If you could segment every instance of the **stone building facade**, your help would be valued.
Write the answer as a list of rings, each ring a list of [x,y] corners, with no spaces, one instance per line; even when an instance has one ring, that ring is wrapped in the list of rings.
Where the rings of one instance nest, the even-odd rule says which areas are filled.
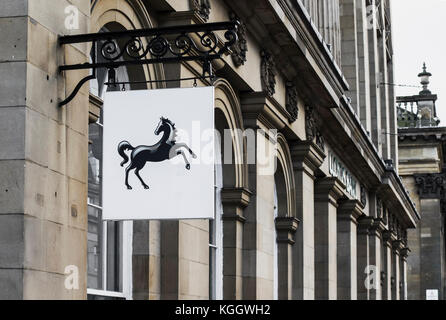
[[[398,175],[397,122],[393,88],[381,84],[393,81],[393,60],[389,1],[381,0],[90,0],[1,0],[0,5],[0,71],[3,76],[0,81],[0,299],[15,299],[373,299],[399,300],[407,298],[406,283],[407,229],[414,228],[419,216]],[[260,158],[257,146],[269,138],[258,133],[252,146],[236,134],[233,139],[233,163],[216,166],[216,220],[105,222],[101,219],[102,100],[108,73],[102,70],[66,107],[57,106],[89,71],[59,72],[58,65],[88,62],[91,48],[85,45],[58,45],[58,35],[104,32],[221,21],[240,20],[239,41],[225,57],[213,67],[218,78],[215,82],[215,119],[218,130],[277,129],[277,169],[274,175],[261,175],[257,164],[247,164],[246,155],[251,147]],[[117,70],[117,78],[130,81],[174,79],[200,75],[201,65],[192,62],[179,65],[134,66]],[[192,87],[193,81],[174,83],[129,84],[125,90],[165,87]],[[78,288],[67,286],[67,277],[79,277]],[[204,79],[198,85],[211,85]]]
[[[413,96],[397,97],[398,108],[399,138],[399,153],[400,173],[403,178],[404,183],[416,205],[421,218],[417,228],[408,232],[408,243],[411,251],[408,261],[408,298],[414,300],[437,299],[445,300],[445,220],[444,216],[445,212],[445,151],[446,127],[439,126],[439,120],[436,113],[436,104],[437,96],[429,91],[428,87],[430,74],[424,65],[423,72],[419,74],[424,89],[418,94]]]

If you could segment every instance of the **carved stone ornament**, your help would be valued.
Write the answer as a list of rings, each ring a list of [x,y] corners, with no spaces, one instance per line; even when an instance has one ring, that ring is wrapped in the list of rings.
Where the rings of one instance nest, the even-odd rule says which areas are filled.
[[[383,222],[386,225],[388,225],[388,210],[383,206],[382,205],[382,210],[383,218],[382,216]]]
[[[190,3],[192,10],[196,11],[200,16],[202,18],[206,21],[209,19],[211,8],[210,0],[190,0]]]
[[[286,86],[286,109],[289,113],[291,116],[291,121],[293,122],[297,120],[298,116],[298,94],[296,86],[291,83],[287,83]]]
[[[365,207],[367,204],[367,193],[365,187],[362,185],[361,184],[360,191],[360,200],[361,204]]]
[[[442,197],[446,180],[444,174],[424,174],[422,175],[415,175],[415,182],[418,189],[418,193],[422,199],[431,198],[438,198]]]
[[[313,107],[309,106],[305,106],[305,124],[306,138],[308,141],[312,141],[315,139],[316,135],[316,127],[314,117],[314,111]]]
[[[383,207],[382,202],[380,198],[377,198],[376,200],[376,204],[377,216],[378,218],[382,218],[384,221]]]
[[[239,19],[237,15],[231,11],[230,16],[231,21],[239,21],[239,26],[237,31],[238,41],[233,45],[232,50],[232,55],[231,55],[234,65],[237,67],[244,65],[247,60],[247,56],[246,55],[248,50],[247,39],[246,35],[247,31],[246,24]]]
[[[275,64],[272,57],[268,52],[262,50],[261,55],[261,76],[262,88],[268,95],[269,96],[273,96],[275,92],[276,79],[275,78],[276,75]]]
[[[314,116],[314,108],[310,106],[306,106],[305,109],[305,121],[306,139],[309,141],[313,141],[318,145],[321,150],[325,152],[325,142],[323,137],[321,133],[317,128]]]
[[[325,152],[325,142],[324,138],[320,132],[320,131],[317,130],[316,133],[316,145],[318,145],[321,150]]]

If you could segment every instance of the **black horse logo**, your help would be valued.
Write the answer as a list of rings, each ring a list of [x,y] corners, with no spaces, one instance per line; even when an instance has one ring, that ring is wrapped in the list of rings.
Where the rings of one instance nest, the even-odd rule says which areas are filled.
[[[194,159],[197,157],[193,151],[184,143],[176,143],[176,132],[175,124],[168,119],[161,117],[160,121],[154,133],[159,136],[162,131],[163,133],[163,137],[158,143],[152,146],[139,146],[135,148],[128,141],[122,141],[118,146],[118,154],[124,159],[121,164],[122,168],[130,159],[124,151],[131,150],[130,164],[126,169],[125,184],[130,191],[132,188],[128,182],[129,172],[133,170],[145,189],[149,189],[149,187],[141,177],[139,173],[143,168],[147,162],[162,162],[166,160],[169,160],[177,156],[182,155],[185,161],[187,170],[190,170],[191,166],[185,154],[184,149],[188,151]]]

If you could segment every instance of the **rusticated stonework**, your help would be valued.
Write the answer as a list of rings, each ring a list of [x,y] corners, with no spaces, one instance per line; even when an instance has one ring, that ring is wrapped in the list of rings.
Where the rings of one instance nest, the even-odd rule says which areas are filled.
[[[267,93],[268,96],[273,96],[275,93],[275,89],[276,81],[275,77],[276,75],[275,64],[271,54],[263,50],[261,53],[262,60],[261,61],[261,74],[262,90]]]
[[[245,23],[239,19],[237,15],[231,11],[230,16],[231,21],[239,21],[239,26],[237,32],[238,40],[232,48],[232,55],[231,55],[234,65],[237,67],[244,65],[247,60],[247,56],[246,55],[248,50],[247,39],[246,35],[247,31]]]

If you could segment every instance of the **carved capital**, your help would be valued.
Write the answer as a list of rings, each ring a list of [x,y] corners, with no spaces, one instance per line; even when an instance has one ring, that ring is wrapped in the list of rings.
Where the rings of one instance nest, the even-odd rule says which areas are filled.
[[[295,243],[294,239],[294,235],[299,225],[299,220],[293,217],[278,217],[275,219],[275,223],[277,232],[277,242],[280,243],[284,243],[293,244]]]
[[[347,220],[357,224],[358,222],[358,218],[364,215],[363,211],[363,207],[361,203],[357,200],[345,200],[347,201],[342,201],[339,206],[338,213],[338,220],[343,221]]]
[[[404,260],[406,261],[408,257],[408,256],[411,251],[409,247],[405,247],[400,250],[400,254],[403,259]]]
[[[370,229],[370,235],[373,235],[377,237],[381,237],[383,232],[386,230],[386,227],[382,219],[378,218],[376,220],[375,218]]]
[[[418,188],[418,193],[421,199],[441,198],[445,188],[446,179],[444,174],[414,174],[415,179],[415,183]]]
[[[221,192],[222,202],[223,206],[230,210],[226,210],[223,216],[223,220],[234,220],[242,222],[246,222],[246,218],[243,215],[243,209],[247,207],[250,201],[250,198],[252,194],[250,191],[244,188],[234,188],[232,189],[228,188],[224,188]]]
[[[390,231],[386,230],[382,232],[382,237],[384,244],[390,248],[392,247],[392,242],[396,240],[396,238],[394,234]]]
[[[395,253],[400,254],[400,249],[401,251],[404,247],[401,241],[399,240],[396,240],[392,241],[392,248]]]
[[[328,177],[317,180],[315,187],[314,193],[315,201],[330,201],[333,205],[338,206],[337,201],[344,195],[344,191],[346,187],[338,178],[334,177]]]
[[[374,218],[368,216],[362,215],[364,216],[359,217],[357,221],[358,221],[358,233],[360,234],[364,234],[368,235],[372,227],[374,222]]]
[[[293,143],[290,146],[290,150],[293,163],[294,170],[305,170],[305,166],[306,167],[311,170],[310,174],[313,175],[314,171],[321,166],[326,156],[325,154],[317,145],[310,141],[303,142]]]

